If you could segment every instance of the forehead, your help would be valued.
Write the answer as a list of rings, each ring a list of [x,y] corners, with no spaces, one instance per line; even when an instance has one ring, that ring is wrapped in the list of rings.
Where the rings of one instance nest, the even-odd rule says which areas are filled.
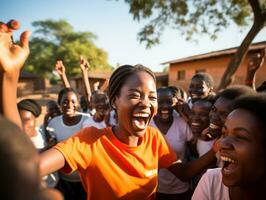
[[[92,101],[106,101],[107,100],[107,96],[104,94],[94,94],[92,97]]]
[[[132,89],[145,88],[151,91],[156,93],[156,85],[155,81],[152,76],[148,73],[144,71],[138,71],[140,72],[135,72],[135,73],[127,77],[121,89],[125,88]]]
[[[208,108],[211,108],[212,104],[212,103],[208,101],[199,100],[195,102],[192,107],[192,108],[196,109],[194,108],[206,108],[204,109]]]
[[[235,109],[228,115],[226,120],[225,122],[225,126],[229,129],[240,128],[244,128],[253,134],[257,133],[260,128],[259,123],[255,115],[252,113],[244,109]]]
[[[214,106],[219,110],[230,111],[231,109],[232,103],[233,105],[233,100],[222,97],[220,97],[215,101]]]
[[[19,110],[20,117],[23,118],[35,118],[35,117],[30,111],[26,110]]]
[[[206,84],[206,83],[202,77],[194,77],[193,79],[192,77],[190,84],[194,84],[192,85],[196,84],[194,85],[199,84],[201,85]]]
[[[77,99],[77,97],[76,93],[73,92],[73,91],[69,91],[67,92],[63,95],[62,100],[69,99]]]
[[[158,98],[169,97],[167,98],[172,98],[173,96],[173,92],[172,94],[171,90],[167,89],[165,89],[157,91]]]

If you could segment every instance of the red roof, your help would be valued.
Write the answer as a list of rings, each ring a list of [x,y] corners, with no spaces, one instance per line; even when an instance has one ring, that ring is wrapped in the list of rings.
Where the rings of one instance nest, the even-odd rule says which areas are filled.
[[[192,56],[184,58],[178,59],[173,60],[162,63],[162,65],[169,64],[181,63],[184,62],[198,60],[209,58],[222,56],[234,54],[237,50],[238,47],[233,47],[235,48],[231,48],[217,51],[213,51],[208,53]],[[264,41],[262,42],[254,43],[250,46],[249,51],[253,51],[257,50],[264,49],[266,48],[266,41]]]

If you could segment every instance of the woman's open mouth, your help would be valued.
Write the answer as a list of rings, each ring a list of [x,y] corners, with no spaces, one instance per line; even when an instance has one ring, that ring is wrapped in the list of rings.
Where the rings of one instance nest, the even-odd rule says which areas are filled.
[[[133,113],[132,123],[134,128],[141,130],[145,129],[149,121],[150,115],[151,114],[145,113],[135,113],[134,115]]]
[[[169,113],[171,113],[167,110],[162,110],[161,112],[160,110],[160,115],[162,119],[168,119],[169,117]]]
[[[235,160],[226,156],[222,156],[220,157],[223,162],[223,164],[222,171],[223,175],[229,175],[235,172],[236,171],[238,166],[238,162]]]

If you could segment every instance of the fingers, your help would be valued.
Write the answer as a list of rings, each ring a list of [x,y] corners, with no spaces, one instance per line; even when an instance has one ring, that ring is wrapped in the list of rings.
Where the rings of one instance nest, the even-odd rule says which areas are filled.
[[[31,32],[30,31],[26,31],[22,33],[20,37],[20,43],[21,47],[25,49],[29,49],[29,38],[31,34]]]
[[[20,24],[17,20],[13,20],[13,19],[9,21],[6,25],[7,25],[9,29],[16,30],[18,30],[20,28]]]
[[[0,23],[0,32],[3,33],[7,33],[8,31],[8,27],[5,23],[1,22]]]
[[[7,23],[0,22],[0,32],[5,33],[10,33],[8,34],[12,35],[12,33],[14,30],[18,30],[20,27],[20,23],[18,21],[14,20],[11,20]]]
[[[57,60],[55,66],[57,70],[59,70],[63,68],[64,67],[63,62],[62,60]]]

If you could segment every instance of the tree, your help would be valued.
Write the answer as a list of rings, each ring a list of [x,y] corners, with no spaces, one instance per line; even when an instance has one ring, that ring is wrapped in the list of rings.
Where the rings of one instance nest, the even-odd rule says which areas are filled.
[[[108,56],[106,52],[95,45],[93,41],[97,38],[93,33],[89,32],[75,32],[72,27],[67,21],[63,20],[53,21],[55,20],[45,20],[43,21],[36,21],[32,23],[36,29],[30,42],[31,53],[25,67],[26,71],[35,72],[46,77],[50,77],[55,65],[57,59],[63,60],[66,67],[66,72],[71,75],[75,75],[80,73],[79,60],[81,55],[85,57],[89,61],[91,66],[91,70],[96,71],[100,70],[103,71],[110,71],[112,70],[111,66],[107,63]]]
[[[147,1],[141,0],[126,0],[124,1],[130,5],[130,12],[135,20],[150,20],[138,34],[138,38],[140,42],[145,42],[147,48],[149,48],[156,44],[160,43],[160,37],[166,27],[171,27],[177,30],[181,35],[185,35],[188,40],[193,39],[195,35],[204,34],[209,35],[212,39],[216,38],[218,32],[228,27],[231,23],[235,23],[240,26],[245,26],[254,22],[249,32],[231,61],[223,76],[219,89],[226,87],[229,83],[231,78],[243,60],[253,39],[265,25],[266,17],[266,0],[202,0],[198,1],[178,0],[151,0]]]

